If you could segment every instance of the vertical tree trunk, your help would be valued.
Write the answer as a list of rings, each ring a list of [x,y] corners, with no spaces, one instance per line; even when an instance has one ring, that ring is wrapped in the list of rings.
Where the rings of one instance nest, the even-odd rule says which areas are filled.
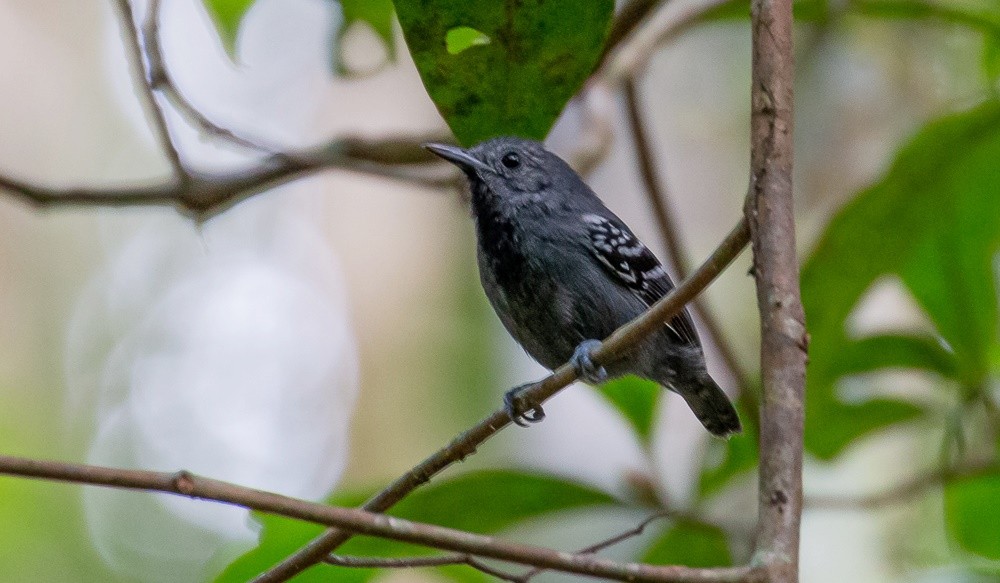
[[[791,0],[753,0],[751,7],[753,46],[751,139],[752,143],[750,190],[745,210],[752,234],[753,260],[762,330],[761,359],[763,386],[761,409],[758,558],[768,565],[768,580],[773,583],[794,583],[798,581],[799,528],[802,508],[803,408],[807,338],[799,290],[799,275],[795,244],[792,186],[793,70]]]

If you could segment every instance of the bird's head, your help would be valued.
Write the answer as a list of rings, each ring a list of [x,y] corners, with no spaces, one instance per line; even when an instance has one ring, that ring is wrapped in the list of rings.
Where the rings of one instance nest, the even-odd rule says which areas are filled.
[[[511,137],[500,137],[488,140],[468,149],[442,144],[424,144],[426,149],[459,167],[468,178],[474,197],[487,197],[508,203],[533,201],[542,202],[567,192],[572,192],[573,187],[582,182],[573,170],[560,158],[547,150],[539,142]]]

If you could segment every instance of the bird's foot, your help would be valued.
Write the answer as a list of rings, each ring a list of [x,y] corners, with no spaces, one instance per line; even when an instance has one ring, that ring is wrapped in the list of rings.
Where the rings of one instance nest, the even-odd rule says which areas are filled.
[[[512,422],[521,427],[526,427],[532,423],[537,423],[541,421],[545,418],[545,414],[540,404],[526,397],[523,393],[537,383],[533,382],[518,386],[506,392],[503,398],[505,408]]]
[[[601,341],[592,339],[581,342],[575,350],[570,360],[580,379],[592,385],[599,385],[607,379],[607,373],[605,368],[593,362],[591,355],[594,350],[601,346]]]

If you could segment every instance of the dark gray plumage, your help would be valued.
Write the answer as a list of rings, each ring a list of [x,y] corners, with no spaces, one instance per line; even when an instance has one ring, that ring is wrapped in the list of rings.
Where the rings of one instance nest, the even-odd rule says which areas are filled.
[[[674,287],[657,259],[564,161],[538,143],[515,138],[495,138],[468,149],[429,143],[426,148],[460,167],[469,179],[478,240],[478,259],[482,286],[504,326],[531,356],[550,369],[572,360],[585,380],[598,383],[605,373],[588,360],[593,339],[602,339],[645,310]],[[730,401],[708,374],[700,342],[689,313],[684,311],[621,359],[606,366],[608,376],[631,374],[653,380],[682,395],[705,428],[722,437],[741,430],[739,419]],[[541,420],[541,409],[519,410],[513,390],[506,399],[514,422]]]

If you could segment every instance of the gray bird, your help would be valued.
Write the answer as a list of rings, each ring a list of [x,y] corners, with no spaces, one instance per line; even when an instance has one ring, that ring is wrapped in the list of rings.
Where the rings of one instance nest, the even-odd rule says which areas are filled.
[[[597,196],[568,164],[536,142],[510,137],[494,138],[467,150],[450,145],[426,144],[428,150],[461,168],[471,187],[471,204],[477,232],[480,277],[485,293],[506,329],[534,359],[551,370],[571,361],[583,380],[595,385],[610,377],[632,374],[655,381],[681,395],[707,430],[720,437],[741,431],[739,418],[731,402],[707,372],[701,344],[689,313],[685,310],[621,358],[602,367],[591,361],[591,351],[617,328],[640,314],[674,287],[657,258]],[[517,393],[530,384],[509,391],[504,400],[513,421],[521,426],[545,417],[540,405],[522,403]]]

